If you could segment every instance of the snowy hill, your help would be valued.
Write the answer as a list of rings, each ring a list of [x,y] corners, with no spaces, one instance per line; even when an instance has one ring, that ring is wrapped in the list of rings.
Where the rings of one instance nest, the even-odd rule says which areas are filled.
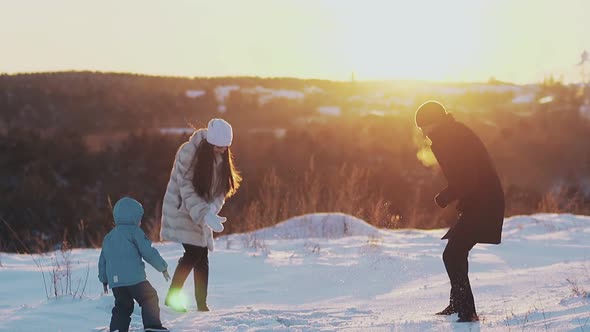
[[[481,321],[477,323],[454,323],[455,317],[437,317],[432,314],[445,307],[448,301],[449,283],[440,257],[446,241],[439,240],[446,230],[378,230],[358,219],[338,213],[301,216],[253,233],[224,236],[217,239],[216,250],[210,256],[209,302],[212,312],[179,314],[162,309],[163,323],[174,331],[509,331],[590,331],[590,217],[547,214],[506,218],[502,245],[477,245],[470,254],[470,276]],[[72,273],[69,291],[63,288],[63,279],[55,278],[59,293],[77,294],[46,298],[46,287],[54,282],[49,278],[57,263],[65,261],[61,252],[33,256],[0,253],[0,331],[89,331],[108,325],[113,299],[112,295],[102,295],[96,267],[99,250],[72,250],[68,259]],[[169,243],[155,244],[173,271],[182,251],[180,245]],[[160,274],[148,266],[148,278],[157,290],[162,304],[168,285]],[[141,331],[141,317],[137,305],[132,322],[132,331]],[[194,293],[190,276],[184,289],[187,295]],[[83,287],[88,272],[87,286]]]
[[[280,223],[272,227],[265,228],[245,235],[267,240],[274,239],[295,239],[318,238],[338,238],[348,236],[379,236],[379,230],[362,220],[346,214],[338,213],[320,213],[316,214],[309,214],[295,217]],[[230,239],[236,236],[230,235]]]

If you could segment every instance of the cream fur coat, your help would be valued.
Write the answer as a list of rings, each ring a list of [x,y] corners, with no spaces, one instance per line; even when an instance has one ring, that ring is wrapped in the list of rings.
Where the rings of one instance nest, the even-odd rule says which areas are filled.
[[[223,195],[215,197],[210,203],[196,193],[192,182],[193,178],[193,168],[196,162],[195,157],[199,144],[206,139],[207,129],[200,129],[195,131],[188,141],[182,144],[177,152],[165,195],[163,200],[160,236],[162,240],[188,244],[203,247],[208,247],[209,251],[214,251],[214,245],[212,231],[204,222],[204,217],[212,206],[218,214],[225,202]],[[212,183],[216,183],[221,163],[215,163]]]

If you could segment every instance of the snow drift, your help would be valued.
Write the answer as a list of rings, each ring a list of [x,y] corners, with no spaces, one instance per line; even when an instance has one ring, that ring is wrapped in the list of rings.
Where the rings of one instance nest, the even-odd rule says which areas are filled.
[[[379,236],[379,230],[364,221],[353,216],[341,213],[320,213],[316,214],[310,214],[294,217],[270,227],[265,228],[249,233],[259,239],[296,239],[319,238],[333,239],[350,236]]]
[[[164,324],[175,332],[187,331],[480,331],[590,331],[590,217],[565,214],[542,214],[512,217],[505,220],[502,245],[476,245],[470,255],[470,277],[481,322],[470,324],[455,323],[457,316],[439,317],[432,314],[447,305],[450,285],[440,256],[447,242],[439,240],[446,230],[379,230],[356,218],[340,214],[302,215],[254,233],[228,235],[217,238],[216,251],[210,254],[209,304],[213,311],[206,313],[195,312],[191,277],[183,289],[191,300],[187,314],[173,313],[162,306],[169,285],[157,271],[147,265],[148,278],[158,292]],[[99,249],[72,250],[69,256],[73,282],[77,285],[88,274],[88,283],[83,297],[67,295],[46,298],[42,275],[53,269],[60,252],[34,256],[0,253],[0,331],[83,331],[104,330],[110,318],[114,297],[101,294],[102,286],[96,277]],[[156,246],[173,271],[183,250],[179,244],[158,242]],[[142,331],[140,307],[136,305],[130,331]],[[259,238],[248,245],[235,245],[241,238]]]

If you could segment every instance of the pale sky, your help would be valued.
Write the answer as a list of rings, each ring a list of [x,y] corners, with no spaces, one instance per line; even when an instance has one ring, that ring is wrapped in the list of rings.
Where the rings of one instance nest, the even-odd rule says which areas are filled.
[[[381,0],[209,0],[130,1],[126,0],[0,0],[0,73],[75,70],[93,70],[181,76],[244,76],[317,78],[336,80],[349,80],[353,71],[360,80],[383,79],[417,79],[455,81],[486,81],[490,77],[517,83],[539,82],[547,75],[563,76],[566,82],[579,82],[581,67],[576,66],[584,49],[590,50],[590,0]]]

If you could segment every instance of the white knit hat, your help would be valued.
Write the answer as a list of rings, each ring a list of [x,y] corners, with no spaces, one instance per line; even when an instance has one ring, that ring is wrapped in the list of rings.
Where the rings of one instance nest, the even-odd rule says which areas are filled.
[[[233,137],[233,133],[231,125],[223,119],[216,118],[209,120],[207,131],[207,141],[211,144],[217,146],[223,147],[227,147],[231,145]]]

